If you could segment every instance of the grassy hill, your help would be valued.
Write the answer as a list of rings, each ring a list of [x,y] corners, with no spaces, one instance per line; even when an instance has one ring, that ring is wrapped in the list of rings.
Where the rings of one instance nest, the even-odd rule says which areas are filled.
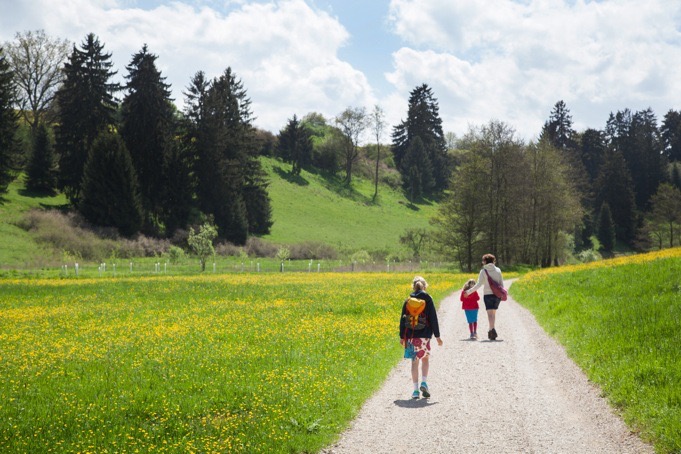
[[[263,166],[270,176],[270,195],[272,200],[274,223],[271,234],[263,237],[274,242],[287,244],[308,241],[323,242],[334,246],[341,250],[358,250],[395,252],[400,250],[399,237],[406,229],[427,227],[429,220],[437,210],[437,204],[427,202],[419,205],[410,205],[403,194],[386,186],[379,186],[379,195],[377,201],[373,201],[374,188],[373,181],[354,177],[351,187],[347,187],[338,180],[302,170],[300,177],[289,176],[290,166],[274,159],[263,158]]]
[[[303,171],[300,176],[292,177],[289,172],[290,167],[272,158],[262,158],[263,166],[270,179],[269,191],[272,201],[274,223],[271,234],[264,236],[263,240],[278,244],[291,244],[309,242],[317,242],[331,245],[341,252],[353,252],[358,250],[379,251],[388,254],[406,254],[404,247],[399,244],[399,236],[408,228],[427,227],[429,218],[436,212],[437,204],[427,202],[412,206],[401,193],[385,185],[379,185],[379,197],[373,202],[374,186],[370,180],[354,178],[351,186],[344,185],[339,178]],[[68,203],[63,195],[52,197],[36,196],[25,191],[22,177],[10,184],[9,190],[0,203],[0,267],[38,268],[62,255],[62,250],[51,250],[37,241],[35,236],[16,225],[28,210],[39,208],[55,208]],[[77,233],[73,236],[83,236]]]

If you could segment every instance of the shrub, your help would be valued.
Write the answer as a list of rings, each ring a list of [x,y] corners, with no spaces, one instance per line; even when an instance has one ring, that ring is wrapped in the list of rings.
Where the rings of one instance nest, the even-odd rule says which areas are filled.
[[[180,248],[176,246],[170,246],[167,254],[170,261],[170,263],[175,264],[179,262],[184,259],[186,255],[183,249]]]
[[[289,246],[290,256],[291,259],[302,260],[308,259],[321,260],[325,259],[329,260],[333,260],[338,257],[338,253],[334,247],[325,243],[310,241],[298,243]]]

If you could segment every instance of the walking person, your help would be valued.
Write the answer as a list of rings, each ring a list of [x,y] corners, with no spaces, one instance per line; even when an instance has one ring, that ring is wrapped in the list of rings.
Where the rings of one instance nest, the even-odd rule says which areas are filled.
[[[428,284],[422,276],[416,276],[412,282],[412,291],[409,298],[405,302],[403,306],[400,321],[400,343],[405,349],[405,357],[411,358],[411,375],[414,389],[411,398],[418,399],[422,393],[423,398],[429,398],[431,394],[428,387],[427,380],[429,371],[430,343],[431,339],[434,335],[439,346],[443,345],[440,333],[436,309],[432,298],[426,291]],[[419,362],[421,366],[421,380],[419,386]]]
[[[470,295],[466,295],[466,291],[475,286],[476,282],[474,279],[469,279],[462,289],[460,297],[462,304],[462,309],[464,310],[468,324],[470,335],[470,340],[478,340],[477,329],[477,323],[479,307],[479,296],[477,292],[471,293]]]
[[[483,298],[488,318],[489,326],[488,339],[495,340],[498,336],[495,327],[496,312],[498,309],[501,299],[494,294],[490,284],[489,280],[492,279],[503,287],[503,279],[501,271],[496,265],[496,259],[494,255],[490,254],[485,254],[482,258],[482,262],[483,266],[479,274],[476,284],[465,292],[467,296],[478,290],[478,288],[483,287]]]

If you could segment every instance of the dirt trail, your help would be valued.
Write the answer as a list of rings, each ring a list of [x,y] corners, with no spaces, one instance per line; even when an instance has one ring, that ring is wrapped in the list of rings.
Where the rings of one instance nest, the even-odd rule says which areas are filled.
[[[428,381],[432,395],[430,399],[410,400],[412,390],[408,360],[402,361],[390,374],[383,387],[365,404],[357,418],[336,444],[322,451],[329,454],[352,453],[477,453],[654,453],[653,449],[631,433],[599,394],[599,389],[589,382],[584,374],[567,356],[564,350],[541,329],[531,314],[511,299],[502,303],[497,315],[498,340],[491,342],[486,339],[487,319],[484,310],[480,311],[479,324],[480,341],[468,341],[466,323],[457,292],[444,300],[438,313],[444,346],[438,347],[434,344]]]

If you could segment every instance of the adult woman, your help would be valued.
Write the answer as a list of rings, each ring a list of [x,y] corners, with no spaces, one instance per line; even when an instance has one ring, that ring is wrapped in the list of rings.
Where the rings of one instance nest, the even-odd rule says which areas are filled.
[[[466,291],[466,296],[478,290],[477,289],[483,286],[483,297],[488,317],[489,324],[488,339],[494,340],[498,337],[495,327],[496,312],[499,306],[501,299],[495,296],[489,283],[489,278],[503,286],[503,279],[501,271],[496,265],[496,259],[494,255],[490,254],[485,254],[482,258],[483,267],[479,274],[476,285]]]

